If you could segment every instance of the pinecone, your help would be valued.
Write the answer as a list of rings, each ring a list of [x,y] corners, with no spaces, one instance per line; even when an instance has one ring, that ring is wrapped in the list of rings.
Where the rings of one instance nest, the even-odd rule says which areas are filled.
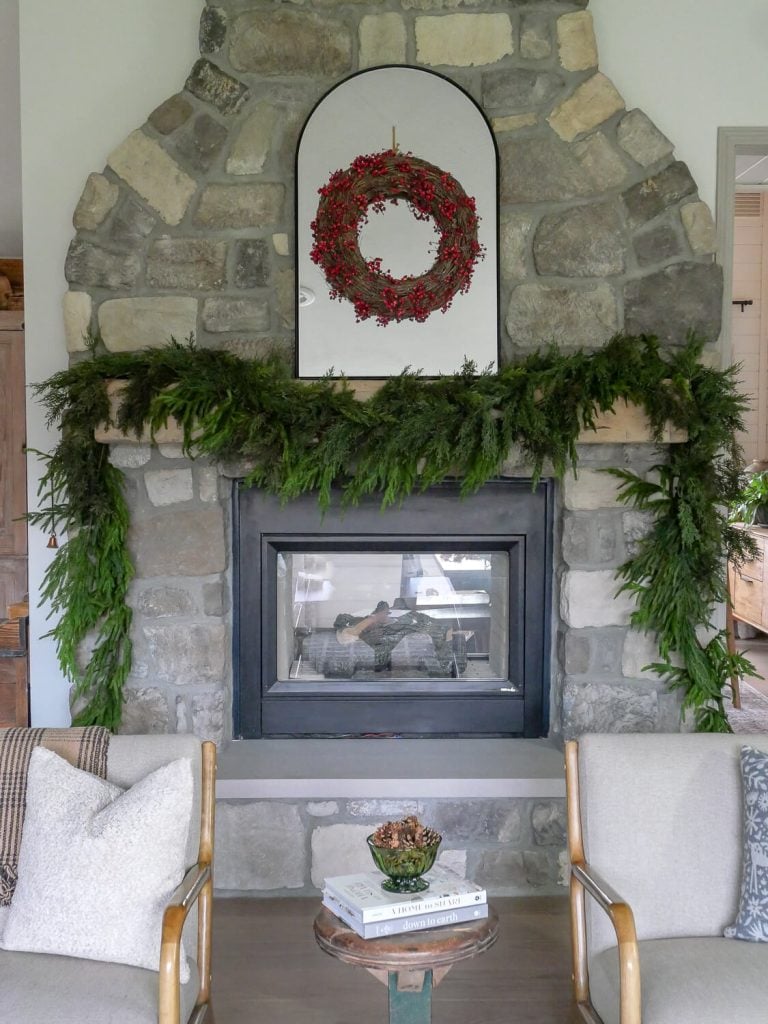
[[[388,821],[378,827],[373,834],[372,841],[375,846],[392,849],[409,849],[420,848],[433,845],[440,842],[442,838],[441,834],[431,828],[420,823],[416,816],[410,815],[399,821]]]

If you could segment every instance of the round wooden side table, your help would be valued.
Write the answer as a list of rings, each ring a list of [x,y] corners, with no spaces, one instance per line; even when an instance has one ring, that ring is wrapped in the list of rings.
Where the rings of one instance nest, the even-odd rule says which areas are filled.
[[[389,1024],[428,1024],[431,1020],[431,991],[457,962],[477,956],[494,944],[498,933],[498,915],[491,905],[486,919],[374,939],[363,939],[324,906],[314,920],[314,932],[317,943],[323,951],[346,963],[366,969],[389,989]]]

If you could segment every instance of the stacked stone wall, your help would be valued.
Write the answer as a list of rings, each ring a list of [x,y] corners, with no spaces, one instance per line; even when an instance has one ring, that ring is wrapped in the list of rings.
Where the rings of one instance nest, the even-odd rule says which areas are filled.
[[[601,73],[587,0],[223,0],[206,5],[200,21],[200,56],[179,92],[165,101],[89,176],[74,214],[75,235],[66,258],[65,328],[72,360],[84,358],[87,333],[98,334],[106,351],[129,351],[194,336],[198,345],[254,356],[278,349],[292,360],[295,342],[294,156],[300,127],[323,94],[349,73],[381,64],[402,63],[438,71],[466,90],[487,114],[497,142],[500,162],[501,363],[553,341],[567,350],[600,347],[615,331],[655,332],[665,345],[679,345],[693,326],[714,345],[719,332],[721,274],[715,261],[713,220],[670,140]],[[113,444],[111,460],[124,471],[132,522],[130,547],[138,571],[131,592],[135,661],[126,692],[125,732],[191,731],[221,743],[231,736],[231,479],[239,473],[188,459],[166,431],[152,444]],[[551,731],[556,738],[593,730],[673,730],[679,728],[679,704],[647,666],[656,656],[652,639],[629,630],[629,600],[617,594],[615,573],[649,525],[645,517],[616,503],[615,481],[598,470],[622,465],[647,474],[659,456],[650,445],[589,445],[580,450],[581,470],[560,491],[555,540]],[[309,891],[328,869],[340,874],[349,836],[410,808],[367,801],[228,801],[220,804],[218,885],[233,891]],[[496,802],[462,801],[460,815],[449,801],[419,801],[419,813],[446,832],[446,856],[500,893],[553,886],[563,834],[561,802],[513,800]],[[527,475],[511,455],[508,473]]]

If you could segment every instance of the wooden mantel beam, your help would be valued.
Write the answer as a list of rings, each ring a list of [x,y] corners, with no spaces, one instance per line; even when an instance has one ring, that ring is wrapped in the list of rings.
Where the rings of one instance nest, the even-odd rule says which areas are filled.
[[[579,444],[649,443],[653,440],[648,418],[643,408],[620,399],[613,410],[596,416],[595,429],[582,431],[578,438]],[[183,440],[182,429],[174,419],[170,418],[165,427],[159,428],[152,439],[148,430],[144,430],[140,436],[123,434],[118,428],[101,425],[95,432],[96,441],[103,444],[180,444]],[[359,379],[346,381],[359,400],[366,401],[383,386],[384,381]],[[687,440],[687,433],[667,422],[662,437],[662,443],[680,443]],[[110,381],[108,385],[114,415],[117,411],[121,381]]]

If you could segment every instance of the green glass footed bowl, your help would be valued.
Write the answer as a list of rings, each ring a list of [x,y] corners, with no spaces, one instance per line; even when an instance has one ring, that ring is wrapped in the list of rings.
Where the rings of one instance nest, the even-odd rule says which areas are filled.
[[[406,894],[421,892],[429,888],[429,882],[420,877],[433,866],[440,846],[440,841],[428,846],[405,849],[392,849],[374,845],[372,834],[366,839],[376,867],[388,877],[380,884],[384,890],[391,893]]]

